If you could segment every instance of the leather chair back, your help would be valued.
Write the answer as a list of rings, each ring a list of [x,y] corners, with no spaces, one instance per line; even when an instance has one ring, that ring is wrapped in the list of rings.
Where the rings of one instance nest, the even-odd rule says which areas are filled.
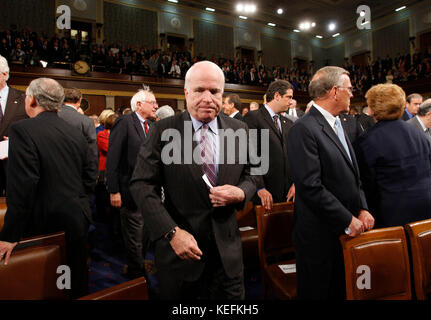
[[[4,224],[4,220],[7,208],[5,197],[0,197],[0,232],[2,229]]]
[[[419,300],[426,300],[431,292],[431,219],[407,224],[406,229],[409,237],[412,261],[415,286],[416,298]]]
[[[61,290],[57,288],[57,280],[63,273],[57,274],[57,268],[62,265],[66,265],[65,238],[64,232],[35,237],[22,240],[14,249],[10,258],[8,265],[0,264],[0,300],[59,300],[68,299],[68,290]]]
[[[340,236],[343,249],[345,268],[346,290],[346,295],[348,300],[377,300],[381,299],[400,300],[410,300],[412,296],[408,247],[403,227],[393,227],[371,230],[353,238],[347,235]]]
[[[139,278],[135,279],[100,291],[80,298],[77,300],[149,300],[147,282],[144,276]]]

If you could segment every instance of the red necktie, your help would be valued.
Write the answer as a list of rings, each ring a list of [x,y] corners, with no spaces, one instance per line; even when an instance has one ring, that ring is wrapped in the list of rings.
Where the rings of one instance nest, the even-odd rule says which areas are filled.
[[[146,120],[144,123],[145,131],[145,133],[148,134],[149,128]]]

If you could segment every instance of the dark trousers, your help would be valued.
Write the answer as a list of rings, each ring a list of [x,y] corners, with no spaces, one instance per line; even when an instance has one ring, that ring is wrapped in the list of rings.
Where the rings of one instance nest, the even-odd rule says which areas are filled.
[[[245,296],[244,280],[243,271],[237,276],[233,278],[229,278],[226,274],[217,248],[214,241],[209,252],[208,257],[203,271],[199,278],[195,281],[185,281],[180,277],[178,273],[168,268],[162,268],[158,267],[159,291],[159,296],[161,300],[172,300],[176,299],[187,300],[203,299],[218,300],[243,300]],[[167,241],[163,239],[162,241]]]
[[[146,231],[143,218],[141,212],[137,209],[135,212],[125,207],[120,208],[121,228],[125,246],[128,265],[128,271],[132,273],[143,271],[145,254],[149,247],[150,243],[148,232]]]

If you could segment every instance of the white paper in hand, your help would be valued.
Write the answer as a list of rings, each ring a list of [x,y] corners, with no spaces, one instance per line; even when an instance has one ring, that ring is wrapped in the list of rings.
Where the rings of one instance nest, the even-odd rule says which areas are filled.
[[[0,159],[2,160],[6,158],[8,158],[8,153],[9,141],[7,140],[5,140],[0,142]]]
[[[296,273],[296,264],[287,264],[285,265],[279,265],[280,268],[285,274],[290,273]]]
[[[202,178],[205,182],[206,184],[209,188],[210,189],[214,188],[213,187],[210,182],[207,176],[206,175],[205,173],[202,177]]]

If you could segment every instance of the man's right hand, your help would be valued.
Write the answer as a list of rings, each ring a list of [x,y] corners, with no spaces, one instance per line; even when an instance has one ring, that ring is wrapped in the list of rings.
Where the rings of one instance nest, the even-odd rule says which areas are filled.
[[[171,246],[175,252],[181,259],[186,260],[201,260],[202,252],[199,248],[197,243],[195,239],[191,234],[184,230],[176,226],[176,232],[170,242]]]
[[[273,200],[272,196],[270,192],[264,188],[258,191],[257,194],[261,200],[262,206],[267,210],[271,210],[273,206]]]
[[[352,231],[351,232],[349,235],[349,236],[354,237],[364,232],[364,226],[362,222],[357,218],[354,216],[353,215],[352,220],[348,228]]]
[[[110,201],[112,206],[116,208],[120,208],[122,206],[122,202],[121,195],[119,192],[114,194],[111,193],[110,196]]]

